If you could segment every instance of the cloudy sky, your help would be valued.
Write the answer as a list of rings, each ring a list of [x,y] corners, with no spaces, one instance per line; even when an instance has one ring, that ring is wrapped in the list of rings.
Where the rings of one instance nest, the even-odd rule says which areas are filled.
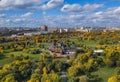
[[[67,27],[84,26],[118,26],[116,27],[120,26],[120,0],[0,0],[0,27],[37,27],[41,25],[47,25],[51,27]]]

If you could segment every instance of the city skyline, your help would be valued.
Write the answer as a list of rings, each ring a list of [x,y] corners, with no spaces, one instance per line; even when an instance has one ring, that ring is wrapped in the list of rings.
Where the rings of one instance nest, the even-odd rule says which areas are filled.
[[[119,24],[120,18],[120,1],[118,0],[79,0],[0,0],[0,27],[36,27],[42,25],[47,25],[53,27],[65,27],[84,26],[101,26],[120,27],[120,22]]]

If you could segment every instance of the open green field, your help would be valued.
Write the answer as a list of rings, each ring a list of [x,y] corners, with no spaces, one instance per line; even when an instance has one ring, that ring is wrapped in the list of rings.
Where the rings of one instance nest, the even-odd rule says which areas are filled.
[[[0,66],[4,66],[3,65],[11,63],[12,61],[9,57],[3,56],[1,57],[0,58]]]
[[[79,40],[75,39],[71,39],[69,40],[76,43],[74,44],[83,44],[90,47],[95,47],[96,46],[96,42],[92,40],[88,41],[90,40]]]
[[[35,60],[38,60],[40,56],[40,54],[34,54],[26,53],[22,51],[14,51],[11,49],[7,50],[4,50],[4,53],[3,54],[5,55],[0,58],[0,66],[4,66],[2,65],[7,64],[13,61],[9,58],[10,54],[14,54],[16,56],[21,56],[19,55],[28,56],[31,58]],[[78,41],[77,39],[71,39],[69,40],[75,42],[75,44],[82,44],[93,47],[96,46],[95,41],[82,40]],[[37,46],[33,46],[35,47],[31,47],[28,49],[32,50],[37,49],[41,49]],[[47,48],[49,45],[49,43],[42,43],[44,44],[44,48]],[[59,60],[64,61],[68,58],[61,58],[59,59],[58,57]]]
[[[19,56],[23,55],[24,56],[28,56],[32,59],[35,60],[39,60],[41,54],[32,54],[26,53],[22,51],[18,51],[14,52],[8,52],[4,54],[6,55],[1,56],[0,61],[0,66],[4,66],[2,65],[7,64],[13,61],[11,59],[9,56],[12,54],[16,55],[14,56]],[[63,57],[59,58],[56,58],[59,60],[65,62],[67,59],[67,57]]]
[[[12,60],[9,56],[12,54],[16,56],[21,56],[19,55],[28,56],[31,58],[35,60],[38,60],[40,58],[40,54],[34,54],[26,53],[22,51],[14,51],[11,49],[7,49],[9,50],[4,50],[4,54],[3,52],[4,55],[1,55],[0,58],[0,66],[3,66],[4,65],[12,62]],[[42,50],[40,48],[36,46],[37,47],[32,47],[28,48],[31,50],[38,49]],[[48,48],[46,47],[50,44],[48,43],[42,43],[44,44],[44,48]]]
[[[10,54],[14,54],[16,56],[21,56],[19,55],[28,56],[31,58],[32,58],[36,60],[39,59],[40,55],[41,54],[31,54],[20,51],[16,51],[18,52],[11,52],[5,55],[9,56]]]
[[[97,71],[92,73],[92,75],[99,75],[97,76],[103,80],[100,82],[107,82],[109,77],[113,76],[113,74],[114,76],[116,72],[115,68],[103,67],[105,68],[101,68]]]
[[[0,58],[0,66],[3,66],[4,65],[12,62],[12,58],[11,60],[10,56],[12,54],[16,56],[20,56],[23,55],[24,56],[28,56],[32,59],[35,60],[39,60],[41,54],[33,54],[21,51],[14,51],[11,49],[7,49],[9,50],[4,50],[4,54],[3,52],[4,55],[1,55]],[[31,47],[28,49],[33,51],[35,49],[43,50],[39,47],[37,46],[35,47]],[[60,57],[62,58],[56,58],[61,61],[66,61],[67,60],[66,56],[65,58]],[[44,48],[47,48],[49,45],[49,43],[44,43]]]
[[[4,66],[2,65],[7,64],[13,61],[12,60],[9,56],[11,55],[9,54],[14,54],[16,56],[21,56],[19,55],[28,56],[31,58],[35,60],[38,60],[40,56],[40,54],[33,54],[25,53],[21,51],[17,51],[15,52],[4,53],[4,55],[0,57],[0,66]]]
[[[21,56],[19,55],[28,56],[34,60],[39,60],[40,56],[40,54],[32,54],[21,51],[13,51],[10,49],[8,50],[4,50],[4,55],[0,57],[0,66],[3,66],[4,65],[12,62],[12,60],[9,56],[12,54],[14,54],[16,56]],[[115,72],[115,68],[103,67],[104,68],[99,68],[99,70],[92,73],[92,75],[99,75],[97,76],[103,80],[100,82],[107,82],[108,78],[114,75],[115,75],[116,71]],[[76,39],[71,39],[69,40],[76,43],[74,44],[83,44],[93,48],[96,46],[96,42],[92,40],[91,41],[85,40],[80,40],[80,41]],[[65,58],[57,58],[58,60],[63,61],[63,62],[67,60],[66,56]],[[39,47],[31,47],[28,49],[32,50],[37,49],[35,48],[40,49]],[[47,48],[49,44],[47,42],[46,44],[45,42],[44,47]]]

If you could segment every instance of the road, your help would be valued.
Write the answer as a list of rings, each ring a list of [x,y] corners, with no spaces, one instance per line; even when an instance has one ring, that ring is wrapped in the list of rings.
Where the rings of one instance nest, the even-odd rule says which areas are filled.
[[[67,82],[67,78],[65,70],[65,63],[67,62],[65,62],[62,67],[63,67],[61,73],[61,77],[62,77],[64,82]]]

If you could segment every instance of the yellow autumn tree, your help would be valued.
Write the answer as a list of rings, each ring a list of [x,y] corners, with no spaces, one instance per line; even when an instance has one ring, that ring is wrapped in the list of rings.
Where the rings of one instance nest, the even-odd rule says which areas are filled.
[[[120,80],[118,80],[116,76],[113,76],[109,78],[108,81],[109,82],[120,82]]]
[[[47,68],[45,66],[43,69],[43,74],[47,74]]]

